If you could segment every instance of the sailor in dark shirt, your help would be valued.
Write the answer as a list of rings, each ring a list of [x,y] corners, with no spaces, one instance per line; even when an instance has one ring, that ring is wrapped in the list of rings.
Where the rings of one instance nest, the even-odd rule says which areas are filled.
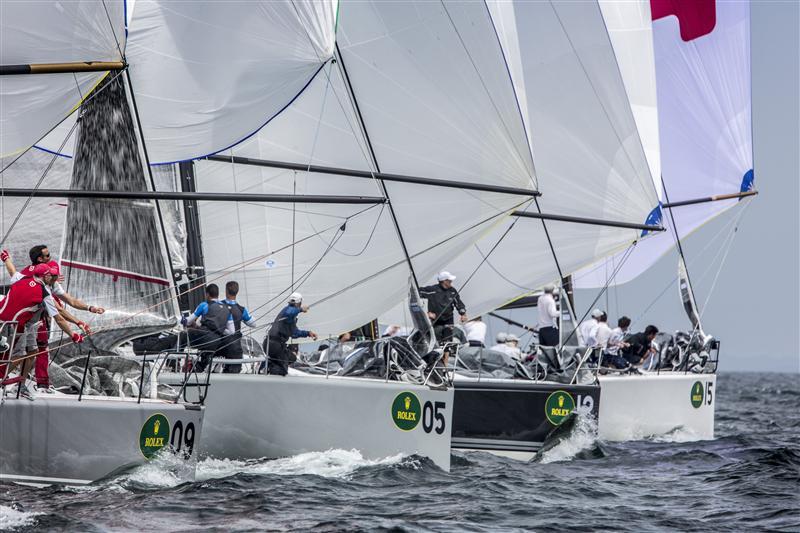
[[[451,284],[457,278],[445,270],[438,275],[438,284],[420,288],[419,293],[421,297],[428,299],[428,315],[431,319],[437,340],[441,343],[451,342],[453,335],[453,312],[454,308],[459,314],[462,323],[467,321],[466,308],[458,292]]]
[[[290,295],[287,306],[282,309],[272,324],[268,335],[264,341],[264,349],[268,357],[267,374],[286,376],[291,355],[287,343],[292,338],[300,338],[309,337],[316,340],[317,336],[313,331],[302,330],[297,328],[297,320],[300,313],[307,312],[310,307],[302,304],[302,294],[294,292]]]
[[[631,365],[637,365],[643,360],[652,349],[652,344],[659,330],[654,325],[648,325],[645,329],[645,331],[634,334],[624,340],[622,351],[623,355]]]

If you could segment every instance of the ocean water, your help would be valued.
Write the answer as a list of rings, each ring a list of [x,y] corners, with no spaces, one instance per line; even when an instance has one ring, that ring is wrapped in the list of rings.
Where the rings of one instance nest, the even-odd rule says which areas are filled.
[[[445,473],[423,458],[396,456],[377,461],[364,460],[356,451],[335,450],[268,461],[233,461],[206,459],[199,464],[195,483],[183,483],[163,465],[152,464],[95,486],[34,488],[10,485],[0,486],[0,529],[19,531],[260,531],[267,530],[516,531],[610,530],[629,531],[800,531],[800,375],[722,373],[719,377],[715,441],[696,441],[680,431],[651,440],[621,443],[598,442],[591,433],[591,424],[580,424],[572,435],[533,464],[478,453],[454,454],[452,472]]]

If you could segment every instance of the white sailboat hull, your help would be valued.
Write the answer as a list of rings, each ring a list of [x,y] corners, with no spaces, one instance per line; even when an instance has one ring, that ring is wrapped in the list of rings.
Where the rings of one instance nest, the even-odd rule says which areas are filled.
[[[154,400],[142,400],[84,396],[80,402],[76,395],[40,395],[34,402],[23,398],[5,398],[0,404],[0,481],[42,484],[59,484],[82,485],[113,475],[147,462],[145,454],[154,450],[143,438],[164,439],[152,445],[172,447],[188,453],[187,464],[190,480],[194,479],[194,461],[197,445],[201,440],[204,409],[198,406]],[[160,423],[156,431],[147,432],[148,422],[155,421],[156,416]]]
[[[609,441],[625,441],[676,433],[679,438],[689,440],[713,440],[716,396],[716,374],[690,374],[663,372],[640,375],[610,376],[599,376],[602,393],[598,421],[600,438]]]
[[[336,449],[357,450],[367,459],[379,459],[400,454],[426,456],[445,471],[450,468],[451,422],[453,403],[453,389],[435,390],[425,386],[361,378],[331,377],[303,375],[278,376],[249,374],[212,374],[208,394],[205,401],[206,415],[201,451],[209,456],[234,459],[277,458],[308,452]],[[415,421],[405,421],[411,429],[402,429],[395,423],[393,405],[397,401],[403,402],[407,395],[418,400]],[[161,382],[174,385],[182,382],[183,374],[165,373],[158,377]],[[186,393],[189,400],[196,398],[199,387],[189,387]]]

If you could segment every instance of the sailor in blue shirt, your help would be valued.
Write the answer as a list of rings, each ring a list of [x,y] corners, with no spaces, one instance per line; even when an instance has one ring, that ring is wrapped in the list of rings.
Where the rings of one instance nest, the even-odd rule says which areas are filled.
[[[226,296],[220,303],[228,312],[223,333],[223,337],[220,343],[219,355],[223,356],[227,359],[242,359],[243,357],[241,326],[242,322],[250,327],[255,327],[256,323],[246,308],[235,301],[239,291],[239,284],[235,281],[228,281],[225,286]],[[226,364],[223,371],[225,373],[241,373],[241,364]]]
[[[199,304],[194,313],[187,318],[182,319],[183,325],[187,327],[187,334],[189,341],[189,346],[198,349],[200,359],[195,363],[194,371],[203,372],[213,356],[219,348],[226,326],[230,312],[217,300],[219,296],[219,287],[215,284],[209,284],[206,288],[206,301]]]
[[[309,306],[302,304],[302,294],[295,292],[290,295],[287,306],[282,309],[273,322],[268,335],[264,342],[264,348],[268,358],[267,374],[286,376],[291,355],[287,346],[288,339],[309,337],[316,340],[318,336],[312,331],[302,330],[297,327],[298,314],[309,311]]]

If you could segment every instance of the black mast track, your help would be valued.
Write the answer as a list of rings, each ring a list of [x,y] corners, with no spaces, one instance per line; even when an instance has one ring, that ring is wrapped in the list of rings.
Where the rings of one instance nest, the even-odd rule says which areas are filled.
[[[666,230],[662,226],[630,223],[618,221],[612,221],[600,219],[588,218],[537,212],[514,211],[511,216],[557,221],[601,226],[627,228],[632,229],[658,232]]]
[[[134,200],[177,200],[186,202],[205,201],[228,202],[273,203],[344,204],[382,204],[387,202],[386,198],[380,197],[311,195],[269,194],[189,192],[185,191],[116,191],[94,190],[54,189],[29,189],[7,188],[2,190],[3,196],[11,197],[82,198],[86,199],[109,200],[125,199]]]
[[[184,219],[186,227],[186,263],[186,275],[188,279],[188,291],[180,291],[185,293],[185,308],[190,311],[195,309],[204,299],[204,293],[197,288],[205,285],[205,268],[199,218],[199,211],[197,201],[193,200],[183,200]],[[196,184],[194,172],[194,166],[192,162],[183,162],[178,165],[181,190],[185,192],[196,192]]]
[[[335,51],[339,66],[344,78],[348,92],[358,119],[366,143],[369,150],[372,163],[377,172],[375,175],[369,173],[370,179],[378,179],[383,193],[388,205],[390,214],[407,263],[413,279],[415,287],[418,289],[420,285],[395,212],[393,208],[385,182],[385,178],[379,177],[380,169],[372,143],[370,138],[346,68],[337,42],[335,45]]]
[[[479,184],[452,180],[441,180],[423,177],[377,172],[373,172],[351,169],[313,165],[309,165],[287,162],[267,160],[238,156],[214,155],[205,159],[212,161],[264,167],[315,173],[321,173],[367,179],[377,179],[382,181],[391,182],[409,183],[423,185],[481,191],[533,197],[542,195],[539,191],[521,188]],[[372,152],[372,148],[368,141],[370,152]]]

